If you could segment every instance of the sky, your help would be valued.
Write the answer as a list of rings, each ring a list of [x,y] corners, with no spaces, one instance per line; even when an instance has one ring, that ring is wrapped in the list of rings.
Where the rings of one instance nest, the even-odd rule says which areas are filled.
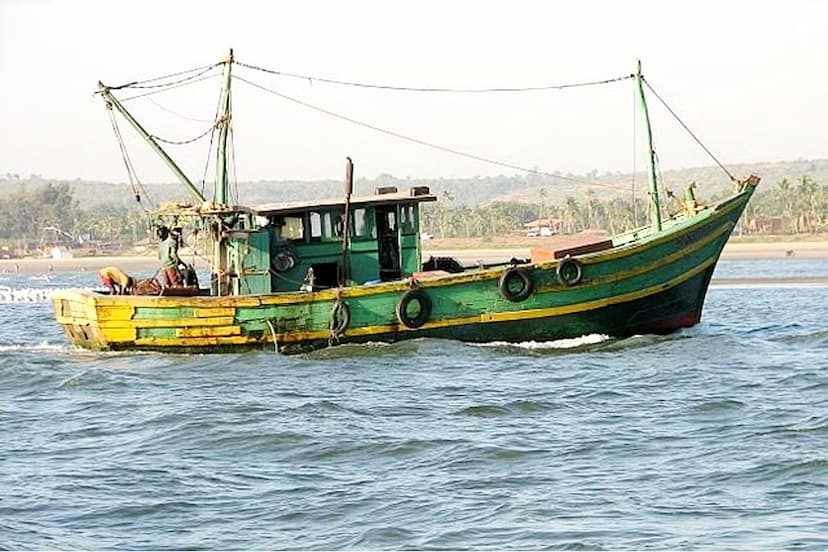
[[[607,79],[632,74],[640,59],[646,81],[723,164],[828,158],[828,0],[651,2],[645,1],[369,1],[135,1],[131,2],[0,0],[0,174],[38,174],[48,178],[125,182],[126,173],[109,118],[96,89],[98,80],[110,85],[151,78],[217,62],[233,47],[236,61],[279,71],[339,80],[416,87],[480,88],[545,86]],[[523,168],[578,174],[643,168],[643,126],[635,108],[634,83],[630,80],[594,87],[501,94],[429,94],[346,87],[258,72],[235,65],[234,74],[307,104],[414,139]],[[354,159],[357,177],[458,178],[522,173],[517,170],[436,150],[330,116],[236,80],[233,84],[233,141],[236,178],[241,181],[342,179],[346,155]],[[124,103],[151,133],[172,140],[186,140],[205,132],[214,116],[221,81],[214,78]],[[661,170],[713,165],[711,160],[652,94],[647,97]],[[171,182],[175,178],[124,121],[118,123],[139,177],[146,182]],[[214,178],[206,138],[191,145],[167,148],[193,181]],[[117,97],[127,98],[136,91],[121,90]]]

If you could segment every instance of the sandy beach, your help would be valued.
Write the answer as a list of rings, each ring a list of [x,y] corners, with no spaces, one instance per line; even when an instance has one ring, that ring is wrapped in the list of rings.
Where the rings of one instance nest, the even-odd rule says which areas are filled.
[[[0,273],[46,274],[50,272],[89,272],[93,273],[106,266],[117,266],[129,273],[149,274],[158,268],[156,256],[102,256],[100,257],[81,257],[56,259],[44,258],[0,259]],[[758,260],[767,259],[828,259],[828,241],[806,241],[743,242],[731,242],[726,245],[722,255],[723,259]],[[449,240],[436,240],[424,243],[423,259],[433,256],[448,256],[457,258],[462,264],[491,263],[507,260],[512,257],[525,258],[530,257],[530,247],[464,247],[462,241],[456,244]],[[196,258],[195,262],[196,268],[203,269],[207,266],[204,260]],[[554,243],[538,241],[539,246],[548,247]],[[188,262],[192,262],[192,257],[184,254],[183,258]]]
[[[0,272],[8,273],[17,272],[32,274],[39,274],[51,272],[94,272],[106,266],[117,266],[129,273],[154,271],[157,267],[157,259],[153,256],[99,256],[101,257],[44,258],[0,259]],[[722,255],[723,259],[761,260],[763,259],[828,258],[828,241],[781,241],[777,242],[731,242],[726,245]],[[445,247],[453,245],[449,240],[442,240],[433,244],[424,244],[423,257],[434,256],[447,256],[454,257],[466,264],[473,264],[479,261],[486,263],[507,260],[512,257],[524,258],[530,256],[530,247],[495,247],[487,248]],[[207,265],[202,259],[196,258],[195,263],[197,267],[203,268]],[[191,258],[185,255],[184,259],[190,262]]]

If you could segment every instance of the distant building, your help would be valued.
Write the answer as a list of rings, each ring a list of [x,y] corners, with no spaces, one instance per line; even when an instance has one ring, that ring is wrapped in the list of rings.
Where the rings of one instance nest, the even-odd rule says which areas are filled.
[[[563,222],[562,219],[552,218],[541,218],[523,224],[525,232],[527,237],[542,236],[551,236],[561,232]]]
[[[781,234],[783,231],[783,218],[780,216],[770,216],[761,215],[748,219],[747,232],[751,233],[768,234]]]

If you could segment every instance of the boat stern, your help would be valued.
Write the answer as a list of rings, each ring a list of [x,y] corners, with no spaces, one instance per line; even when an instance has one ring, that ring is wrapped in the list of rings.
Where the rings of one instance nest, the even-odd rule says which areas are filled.
[[[96,302],[96,294],[83,290],[61,290],[53,293],[52,302],[56,320],[72,343],[77,346],[93,350],[105,350],[109,348],[108,341],[99,324]]]

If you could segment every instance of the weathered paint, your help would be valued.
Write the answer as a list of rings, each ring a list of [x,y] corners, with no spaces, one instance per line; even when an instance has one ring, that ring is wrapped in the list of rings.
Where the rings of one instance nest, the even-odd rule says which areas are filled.
[[[525,265],[535,283],[535,292],[522,302],[507,301],[499,291],[498,280],[509,265],[414,281],[408,280],[314,292],[294,292],[238,297],[159,297],[101,296],[86,292],[56,292],[54,299],[56,316],[74,343],[93,349],[140,349],[168,351],[230,351],[272,346],[284,351],[321,347],[331,342],[393,341],[415,337],[441,337],[471,341],[553,339],[598,332],[621,336],[643,331],[662,332],[698,322],[711,273],[735,223],[754,189],[749,185],[740,195],[693,215],[665,221],[662,233],[648,233],[634,241],[625,241],[614,248],[573,257],[582,264],[583,280],[573,287],[564,286],[555,275],[560,259]],[[398,322],[394,308],[405,292],[418,286],[433,300],[430,319],[414,330]],[[330,316],[336,300],[344,303],[350,310],[350,325],[334,337],[330,328]]]
[[[235,336],[241,335],[241,326],[209,326],[205,327],[188,327],[175,329],[175,337],[212,337]]]

